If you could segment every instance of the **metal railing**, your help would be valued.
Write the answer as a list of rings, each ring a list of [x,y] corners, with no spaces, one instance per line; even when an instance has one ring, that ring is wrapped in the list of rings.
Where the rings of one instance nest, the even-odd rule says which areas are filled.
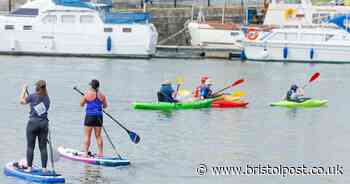
[[[162,7],[174,8],[189,7],[193,5],[198,6],[208,7],[213,6],[224,6],[226,1],[226,5],[230,6],[231,5],[240,5],[243,3],[246,5],[259,5],[263,4],[264,0],[113,0],[113,4],[116,6],[121,5],[132,7],[142,8],[146,2],[148,6],[163,8]]]

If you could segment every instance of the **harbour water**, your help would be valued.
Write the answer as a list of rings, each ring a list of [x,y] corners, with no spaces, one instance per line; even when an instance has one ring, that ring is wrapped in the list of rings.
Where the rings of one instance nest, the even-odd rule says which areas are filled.
[[[28,115],[28,107],[19,105],[19,95],[22,84],[28,83],[32,92],[34,82],[39,79],[47,80],[49,93],[52,103],[49,115],[55,148],[61,145],[82,149],[83,127],[82,123],[84,112],[79,106],[79,95],[71,89],[75,86],[81,89],[87,89],[89,80],[96,78],[101,81],[101,89],[107,96],[109,103],[108,111],[118,119],[127,127],[141,135],[141,141],[138,145],[132,144],[126,133],[106,117],[104,123],[120,153],[132,161],[130,166],[114,168],[87,165],[61,158],[56,164],[56,170],[65,176],[67,183],[71,184],[164,183],[221,183],[270,184],[274,183],[293,184],[307,184],[311,183],[330,184],[349,183],[350,177],[348,171],[350,146],[346,143],[349,139],[350,127],[348,120],[348,95],[350,79],[350,65],[263,63],[215,60],[182,60],[162,59],[140,60],[41,57],[24,57],[0,56],[0,64],[1,104],[0,109],[2,120],[0,127],[1,141],[0,148],[1,152],[0,165],[4,166],[8,161],[25,158],[25,128]],[[155,101],[159,84],[166,79],[174,80],[178,76],[184,77],[184,89],[190,89],[197,85],[202,74],[212,77],[216,90],[240,78],[244,78],[247,82],[231,91],[243,91],[247,94],[244,98],[250,102],[247,109],[216,109],[188,110],[168,112],[132,110],[131,103],[135,101]],[[308,167],[324,167],[340,165],[343,169],[343,174],[335,176],[289,176],[283,177],[279,175],[261,176],[214,176],[211,172],[211,166],[221,165],[245,167],[248,163],[252,166],[262,165],[298,167],[304,165]],[[328,99],[330,104],[326,107],[313,109],[299,109],[295,110],[268,106],[270,102],[280,100],[292,83],[303,85],[314,72],[321,72],[321,77],[305,89],[307,96],[319,99]],[[4,184],[27,183],[20,180],[0,175],[0,183]],[[203,176],[198,176],[197,169],[200,164],[206,164],[209,171]],[[112,148],[105,139],[106,154],[113,154]],[[36,149],[35,164],[40,165],[40,155]]]

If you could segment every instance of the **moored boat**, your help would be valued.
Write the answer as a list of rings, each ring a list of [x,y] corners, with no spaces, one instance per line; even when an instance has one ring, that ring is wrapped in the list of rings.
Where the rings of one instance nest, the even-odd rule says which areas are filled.
[[[150,17],[150,13],[111,13],[109,5],[94,4],[78,0],[36,0],[28,2],[19,8],[13,11],[9,14],[0,16],[0,43],[0,54],[20,54],[43,55],[82,56],[115,57],[151,57],[155,52],[158,34],[153,24],[149,23]]]
[[[317,62],[322,63],[350,63],[350,34],[345,30],[341,29],[336,26],[331,25],[318,26],[291,26],[280,28],[265,29],[253,28],[248,29],[248,33],[246,34],[246,38],[241,42],[244,47],[244,53],[247,59],[259,61],[271,61],[294,62],[308,62],[313,63]]]

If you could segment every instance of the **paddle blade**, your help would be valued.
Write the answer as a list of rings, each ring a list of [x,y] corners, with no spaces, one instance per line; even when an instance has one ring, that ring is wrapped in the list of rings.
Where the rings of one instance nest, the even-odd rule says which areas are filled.
[[[237,91],[239,92],[232,93],[232,96],[237,97],[242,97],[246,95],[245,92],[241,91]]]
[[[244,82],[244,79],[240,79],[236,81],[232,84],[232,87],[240,84]]]
[[[138,144],[140,140],[140,137],[135,133],[130,131],[129,133],[128,131],[129,136],[131,140],[134,144]]]
[[[191,92],[187,90],[183,89],[180,89],[178,93],[180,97],[181,96],[187,96],[191,94]]]
[[[181,77],[176,77],[176,84],[183,84],[184,83],[184,79]]]
[[[309,82],[310,83],[317,79],[318,77],[319,79],[320,73],[318,72],[316,73],[314,73],[310,79]]]

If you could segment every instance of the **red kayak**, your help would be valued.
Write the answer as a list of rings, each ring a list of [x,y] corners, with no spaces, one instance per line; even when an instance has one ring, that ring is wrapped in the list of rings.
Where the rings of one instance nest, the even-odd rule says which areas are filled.
[[[248,102],[243,100],[235,101],[231,101],[219,100],[215,100],[217,101],[213,101],[211,107],[214,108],[229,108],[242,107],[246,107],[248,104]]]

